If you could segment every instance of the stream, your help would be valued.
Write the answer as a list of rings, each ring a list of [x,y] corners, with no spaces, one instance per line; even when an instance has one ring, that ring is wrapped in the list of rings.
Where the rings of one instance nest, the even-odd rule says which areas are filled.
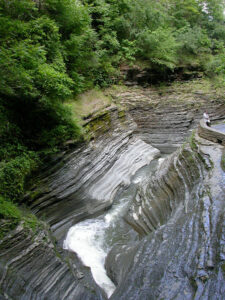
[[[107,275],[104,265],[106,256],[112,247],[117,243],[127,243],[125,244],[133,243],[139,238],[137,233],[127,224],[124,222],[123,217],[129,208],[129,205],[136,193],[139,185],[145,184],[147,180],[154,172],[163,159],[162,157],[157,159],[152,160],[150,164],[139,169],[131,179],[131,184],[125,189],[118,191],[114,199],[113,205],[99,217],[92,219],[87,219],[70,228],[64,242],[64,249],[75,252],[81,260],[85,266],[90,267],[94,280],[105,292],[109,298],[116,288],[114,284]]]
[[[225,133],[225,123],[221,123],[223,124],[217,124],[212,126],[212,128],[220,131],[224,133]]]

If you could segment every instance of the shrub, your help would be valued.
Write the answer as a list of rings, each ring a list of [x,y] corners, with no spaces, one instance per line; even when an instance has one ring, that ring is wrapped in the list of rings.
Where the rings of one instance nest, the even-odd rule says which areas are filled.
[[[137,42],[139,49],[139,54],[145,59],[149,59],[151,63],[159,67],[172,69],[175,67],[177,58],[176,57],[176,53],[178,45],[170,29],[159,28],[154,31],[146,30],[142,31],[138,36]]]
[[[207,63],[206,68],[206,74],[211,77],[215,76],[216,75],[225,75],[225,51],[222,51],[216,55],[212,56],[211,55],[211,60]]]
[[[21,211],[19,209],[15,204],[10,201],[6,201],[1,195],[0,197],[0,226],[1,224],[0,231],[0,239],[2,239],[6,233],[10,230],[14,229],[17,224],[18,224],[22,217]]]
[[[17,157],[7,162],[2,161],[0,164],[0,191],[1,195],[5,198],[11,199],[13,201],[19,201],[24,192],[25,182],[26,177],[31,174],[31,173],[38,165],[39,160],[37,154],[34,152],[30,152],[26,153],[23,153],[23,155]]]

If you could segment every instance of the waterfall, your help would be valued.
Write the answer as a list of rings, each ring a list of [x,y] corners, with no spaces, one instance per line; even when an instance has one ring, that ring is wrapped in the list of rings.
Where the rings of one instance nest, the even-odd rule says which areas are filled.
[[[80,258],[84,265],[89,266],[91,269],[92,274],[95,281],[106,293],[109,298],[116,288],[116,287],[107,275],[104,265],[106,256],[112,245],[114,239],[116,239],[119,232],[118,228],[116,232],[116,226],[120,226],[117,223],[122,216],[126,210],[128,202],[124,199],[121,199],[120,202],[113,206],[111,210],[102,216],[94,219],[89,219],[79,223],[74,226],[70,229],[64,242],[64,249],[76,252],[79,258]]]
[[[135,236],[138,235],[123,221],[123,217],[127,212],[130,204],[136,192],[139,185],[148,178],[152,168],[151,162],[155,161],[155,157],[159,154],[157,150],[142,142],[138,144],[134,143],[132,148],[123,153],[111,170],[104,176],[109,182],[111,173],[112,184],[106,188],[111,189],[115,189],[115,182],[127,181],[127,187],[122,189],[123,191],[118,192],[116,197],[114,196],[115,201],[110,210],[109,210],[99,217],[85,220],[77,224],[70,228],[64,242],[64,249],[75,252],[81,260],[83,264],[90,267],[95,282],[104,290],[108,297],[110,297],[116,288],[114,284],[107,275],[104,264],[105,264],[105,258],[115,243],[119,243],[126,240],[127,242]],[[143,150],[145,150],[148,149],[148,154],[143,155]],[[143,166],[137,171],[137,166]],[[127,175],[123,177],[125,170]],[[138,152],[134,150],[138,148]],[[130,169],[129,173],[126,171]],[[128,188],[128,183],[130,184]]]

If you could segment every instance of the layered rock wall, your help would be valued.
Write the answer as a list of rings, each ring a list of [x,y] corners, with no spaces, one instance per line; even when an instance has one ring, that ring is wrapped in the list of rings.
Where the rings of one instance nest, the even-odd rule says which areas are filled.
[[[48,232],[39,229],[39,233],[33,233],[21,226],[13,231],[0,242],[0,299],[27,300],[32,300],[36,299],[43,300],[54,300],[58,299],[63,300],[72,300],[76,299],[85,300],[101,300],[105,299],[104,295],[100,289],[95,283],[88,269],[83,268],[77,261],[75,257],[71,261],[69,258],[65,259],[60,251],[53,243],[49,237]]]
[[[219,143],[223,145],[225,145],[225,133],[221,132],[222,131],[217,130],[214,128],[207,126],[204,120],[201,120],[198,129],[198,134],[203,138],[214,142]]]
[[[158,95],[153,95],[147,90],[142,90],[143,94],[131,93],[120,95],[121,103],[126,107],[127,113],[111,107],[103,113],[92,116],[92,120],[86,120],[86,128],[93,133],[90,142],[64,152],[51,165],[47,164],[46,168],[36,180],[36,184],[24,200],[38,217],[43,218],[50,226],[51,231],[56,239],[56,245],[48,232],[42,229],[35,235],[28,232],[25,228],[19,227],[4,239],[0,244],[0,299],[58,299],[100,300],[105,298],[105,294],[98,288],[94,282],[89,269],[85,268],[74,255],[72,262],[68,253],[62,250],[62,241],[69,227],[83,219],[95,216],[111,205],[116,192],[122,187],[129,185],[130,179],[137,170],[159,155],[159,150],[148,144],[154,145],[163,152],[171,152],[179,146],[197,125],[203,111],[193,106],[168,102],[161,105],[157,99]],[[224,216],[224,173],[220,167],[221,146],[201,139],[196,142],[193,138],[191,144],[181,148],[162,163],[154,178],[140,188],[126,217],[127,222],[143,237],[136,245],[115,245],[107,259],[107,270],[118,287],[111,299],[141,299],[221,299],[224,292],[225,245]],[[223,119],[225,114],[225,106],[220,104],[205,104],[212,120]]]
[[[87,217],[92,216],[101,212],[112,204],[116,192],[120,187],[129,185],[130,179],[138,169],[147,164],[155,157],[159,156],[159,151],[137,137],[133,136],[133,132],[137,125],[125,116],[121,120],[118,116],[118,111],[114,109],[108,117],[110,119],[111,129],[103,132],[90,143],[65,155],[61,160],[45,173],[39,181],[39,186],[26,196],[26,202],[30,203],[30,207],[34,213],[40,217],[44,217],[48,222],[57,239],[64,238],[67,230],[75,223]]]
[[[202,118],[203,112],[207,110],[212,121],[221,120],[225,119],[225,107],[224,103],[213,101],[212,102],[211,95],[206,95],[202,92],[195,93],[191,91],[168,89],[164,94],[160,90],[156,90],[148,88],[144,89],[136,88],[130,88],[129,91],[124,91],[116,93],[113,96],[115,101],[119,103],[125,107],[137,125],[135,133],[144,141],[159,149],[162,153],[171,153],[181,146],[187,137],[191,135],[192,130],[198,127],[199,122]]]
[[[128,221],[144,238],[133,247],[125,245],[113,248],[107,259],[107,270],[118,286],[111,299],[129,299],[133,300],[162,299],[223,299],[225,290],[225,275],[224,271],[225,261],[225,241],[224,237],[225,219],[225,181],[224,172],[221,168],[221,158],[223,150],[223,146],[209,142],[196,136],[196,139],[192,139],[188,144],[180,149],[162,163],[158,171],[150,182],[141,188],[135,199],[129,215]]]

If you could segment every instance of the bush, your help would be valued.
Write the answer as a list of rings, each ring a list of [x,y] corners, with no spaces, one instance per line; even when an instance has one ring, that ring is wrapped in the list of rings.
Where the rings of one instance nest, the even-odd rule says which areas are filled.
[[[0,166],[0,192],[3,197],[9,199],[13,201],[19,201],[24,192],[25,184],[25,180],[30,173],[35,170],[38,165],[39,160],[37,154],[33,152],[28,152],[11,160],[8,162],[1,161]]]
[[[220,75],[225,76],[225,51],[223,51],[217,54],[218,55],[211,56],[211,60],[207,63],[206,68],[206,74],[211,77],[212,77],[216,75]]]
[[[208,36],[205,30],[204,30],[197,26],[193,27],[193,28],[189,26],[186,26],[177,31],[176,36],[176,37],[179,42],[180,50],[179,48],[180,53],[186,54],[186,55],[190,54],[197,55],[207,52],[210,52],[210,47],[212,46],[211,41]]]
[[[1,195],[0,198],[0,216],[1,218],[10,219],[20,220],[22,215],[21,212],[15,204],[9,201],[6,201]]]
[[[10,201],[6,201],[1,195],[0,197],[0,226],[1,224],[0,231],[0,239],[2,239],[6,233],[10,230],[14,229],[17,224],[18,224],[22,217],[21,211],[19,209],[15,204]]]
[[[138,36],[137,42],[139,49],[139,53],[144,59],[148,59],[154,65],[159,66],[159,68],[167,68],[172,69],[175,67],[177,59],[176,53],[178,45],[170,29],[159,28],[154,31],[146,30],[142,31]]]

